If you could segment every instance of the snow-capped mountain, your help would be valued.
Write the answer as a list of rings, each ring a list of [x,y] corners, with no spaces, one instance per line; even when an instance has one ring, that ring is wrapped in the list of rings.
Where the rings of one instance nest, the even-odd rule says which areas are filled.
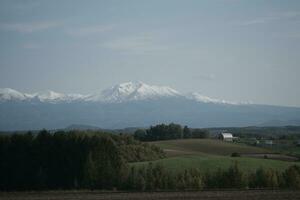
[[[43,102],[46,101],[63,101],[65,100],[67,95],[60,93],[55,92],[50,90],[47,90],[47,91],[35,94],[34,96],[35,96],[40,100]]]
[[[247,103],[237,102],[229,101],[217,99],[202,95],[203,94],[196,92],[194,92],[187,95],[187,99],[188,98],[192,100],[194,100],[198,102],[209,103],[226,104],[238,105],[239,104],[245,104]]]
[[[60,102],[69,102],[83,100],[86,96],[79,94],[67,94],[59,93],[49,90],[44,92],[33,94],[32,96],[33,98],[37,98],[38,99],[42,102],[53,102],[51,103]]]
[[[99,101],[108,102],[113,103],[111,102],[117,103],[129,101],[138,100],[155,99],[165,97],[172,97],[181,96],[179,92],[169,87],[163,86],[151,86],[146,84],[142,82],[128,82],[120,84],[119,84],[112,87],[104,90],[99,94],[95,94],[91,95],[84,100],[89,101]]]
[[[48,90],[44,92],[30,94],[24,93],[22,93],[16,90],[8,88],[5,88],[1,89],[0,87],[0,102],[7,101],[25,101],[38,100],[42,102],[50,102],[54,103],[61,102],[69,102],[81,100],[84,100],[85,96],[80,94],[67,94],[59,93],[52,91]]]
[[[172,88],[167,86],[163,86],[149,85],[142,82],[126,82],[114,86],[104,90],[98,93],[86,95],[76,94],[65,94],[52,91],[48,90],[48,91],[31,94],[24,93],[8,88],[0,89],[0,101],[23,101],[38,100],[42,102],[48,102],[53,103],[78,101],[93,102],[118,103],[126,102],[130,101],[147,100],[151,100],[169,97],[181,97],[185,98],[199,102],[210,103],[237,104],[237,103],[228,101],[211,98],[200,94],[201,93],[193,93],[185,95]]]
[[[4,101],[17,100],[24,100],[29,97],[24,94],[15,90],[8,88],[0,88],[0,100]]]
[[[259,125],[269,121],[281,121],[288,122],[287,125],[294,125],[300,123],[300,108],[279,106],[259,105],[252,104],[231,102],[208,97],[199,93],[183,94],[169,87],[149,85],[141,82],[127,82],[112,87],[96,93],[87,95],[75,94],[67,94],[50,91],[29,94],[16,91],[8,88],[0,89],[0,130],[28,130],[45,128],[50,129],[64,128],[72,124],[82,124],[95,126],[107,129],[112,129],[130,127],[144,127],[160,123],[168,123],[173,122],[195,127],[221,127],[248,126]]]

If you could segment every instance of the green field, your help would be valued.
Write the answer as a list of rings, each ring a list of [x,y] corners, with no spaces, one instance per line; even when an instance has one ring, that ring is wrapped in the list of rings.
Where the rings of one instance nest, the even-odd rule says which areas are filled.
[[[241,154],[268,153],[272,153],[270,150],[241,144],[232,143],[209,139],[186,139],[182,140],[175,140],[152,142],[150,143],[160,146],[167,153],[167,158],[162,159],[151,162],[154,164],[160,163],[169,170],[174,172],[183,170],[191,168],[197,168],[203,171],[213,171],[219,169],[219,168],[224,169],[229,167],[235,162],[237,162],[243,171],[251,171],[255,170],[260,167],[265,168],[271,168],[280,171],[284,170],[291,165],[296,164],[300,164],[299,162],[290,162],[277,160],[265,159],[242,157],[230,157],[231,153],[236,152]],[[149,162],[140,162],[137,163],[132,164],[136,166],[141,166],[146,164]]]

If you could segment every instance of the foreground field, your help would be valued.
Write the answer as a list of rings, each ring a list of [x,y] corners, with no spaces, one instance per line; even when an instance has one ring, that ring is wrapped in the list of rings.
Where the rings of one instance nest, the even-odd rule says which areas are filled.
[[[267,154],[272,153],[270,150],[246,145],[224,142],[218,140],[206,139],[186,139],[182,140],[174,140],[153,142],[151,143],[157,145],[160,147],[167,153],[167,158],[151,162],[155,164],[159,163],[169,170],[176,172],[192,168],[197,168],[203,171],[214,171],[220,168],[223,169],[227,168],[235,162],[237,162],[242,170],[246,172],[255,170],[261,167],[266,169],[271,168],[279,171],[283,171],[292,165],[299,164],[299,162],[290,162],[278,160],[244,157],[231,157],[230,155],[234,152],[241,154]],[[138,162],[131,165],[140,166],[147,164],[149,162]]]
[[[123,193],[115,192],[107,193],[92,191],[62,191],[40,192],[27,192],[5,193],[0,193],[0,199],[3,200],[69,200],[77,200],[81,199],[90,200],[122,200],[120,199],[129,200],[140,200],[138,199],[147,200],[179,200],[183,199],[196,200],[204,200],[208,199],[213,200],[221,199],[242,200],[283,200],[287,199],[292,200],[300,199],[300,191],[279,191],[265,190],[267,191],[259,190],[258,191],[252,190],[248,190],[244,191],[215,191],[173,192],[151,192]]]

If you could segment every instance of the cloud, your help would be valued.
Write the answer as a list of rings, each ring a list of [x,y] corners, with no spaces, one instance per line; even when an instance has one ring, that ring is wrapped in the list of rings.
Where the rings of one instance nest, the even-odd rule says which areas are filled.
[[[286,31],[284,32],[277,32],[272,34],[272,36],[276,37],[277,38],[285,38],[296,39],[300,39],[300,32],[298,31]]]
[[[299,39],[300,37],[300,32],[296,32],[292,33],[286,34],[286,37],[295,39]]]
[[[249,20],[241,22],[240,23],[239,25],[245,26],[249,25],[260,24],[268,23],[269,22],[277,19],[278,18],[270,17],[265,17],[263,18],[258,18],[251,20]]]
[[[23,33],[32,33],[38,31],[42,31],[48,29],[57,27],[61,25],[61,23],[52,21],[45,21],[43,22],[22,23],[0,23],[0,30],[5,31],[11,31]]]
[[[114,26],[113,25],[109,25],[105,26],[97,25],[99,26],[89,26],[77,28],[71,29],[69,29],[65,32],[69,35],[74,36],[86,36],[94,34],[97,34],[112,30]]]
[[[207,81],[210,81],[215,79],[215,74],[195,74],[193,77],[193,78]]]
[[[41,47],[37,44],[33,43],[27,43],[23,45],[23,48],[26,49],[33,49],[31,50],[35,49],[39,49]]]
[[[104,47],[114,51],[124,52],[138,54],[142,54],[154,52],[167,50],[168,49],[166,46],[162,45],[157,41],[156,40],[154,36],[149,34],[143,34],[145,35],[134,36],[122,38],[119,38],[108,42],[103,45]]]
[[[40,1],[29,0],[25,1],[9,1],[6,5],[6,9],[13,12],[23,13],[27,13],[34,9],[38,8],[41,4],[42,2]]]
[[[279,20],[283,20],[292,19],[300,16],[300,12],[296,11],[289,11],[285,12],[277,13],[270,14],[272,15],[260,17],[249,20],[241,21],[238,22],[238,25],[245,26],[249,25],[262,24],[268,23]]]

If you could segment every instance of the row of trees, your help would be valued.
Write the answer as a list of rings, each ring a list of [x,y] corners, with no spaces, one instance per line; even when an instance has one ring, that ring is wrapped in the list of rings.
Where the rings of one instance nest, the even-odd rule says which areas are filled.
[[[182,127],[182,126],[178,124],[171,123],[169,124],[161,124],[154,126],[152,126],[148,129],[139,129],[135,131],[134,136],[137,139],[143,141],[148,141],[167,140],[173,139],[192,138],[208,138],[209,134],[208,130],[204,129],[191,129],[186,126]]]
[[[133,162],[158,159],[164,157],[164,153],[158,147],[147,144],[143,144],[133,139],[133,137],[124,135],[115,135],[97,132],[91,132],[87,133],[81,132],[58,132],[51,134],[45,130],[36,135],[31,133],[8,136],[0,136],[0,190],[16,190],[39,189],[59,189],[88,188],[111,189],[115,187],[121,187],[127,173],[128,162]]]
[[[244,173],[236,163],[227,169],[220,169],[215,172],[209,172],[202,173],[197,169],[191,169],[181,172],[173,173],[168,171],[161,165],[155,165],[151,164],[131,168],[128,180],[127,181],[127,189],[142,191],[147,190],[187,190],[210,189],[214,188],[218,189],[223,188],[233,188],[237,189],[250,188],[267,188],[274,189],[279,188],[300,189],[300,167],[295,165],[290,167],[283,172],[279,172],[271,169],[266,169],[260,168],[253,172]]]

